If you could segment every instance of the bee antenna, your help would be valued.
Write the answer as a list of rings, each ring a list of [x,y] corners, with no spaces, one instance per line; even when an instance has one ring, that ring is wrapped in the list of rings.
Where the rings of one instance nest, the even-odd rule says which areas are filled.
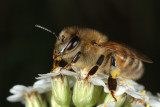
[[[51,30],[40,25],[37,25],[36,23],[35,27],[42,29],[50,33],[52,33],[58,40],[58,37],[55,32],[51,31]]]

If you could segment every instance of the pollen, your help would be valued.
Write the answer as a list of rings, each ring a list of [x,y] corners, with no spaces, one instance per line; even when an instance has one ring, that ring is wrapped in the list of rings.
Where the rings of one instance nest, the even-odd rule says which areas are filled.
[[[87,72],[87,68],[84,68],[83,71],[86,72]]]
[[[146,92],[146,90],[143,90],[142,92],[143,96]],[[148,106],[147,105],[147,107],[148,107]]]
[[[120,73],[120,69],[119,68],[115,68],[117,69],[113,69],[111,72],[111,75],[113,79],[116,79],[118,75],[119,77]]]
[[[146,104],[146,107],[150,107],[150,105],[148,104]]]
[[[122,82],[125,82],[127,80],[123,79]]]
[[[104,107],[107,107],[106,103],[105,105],[104,103]]]
[[[57,61],[61,61],[61,58],[59,57],[57,57]]]

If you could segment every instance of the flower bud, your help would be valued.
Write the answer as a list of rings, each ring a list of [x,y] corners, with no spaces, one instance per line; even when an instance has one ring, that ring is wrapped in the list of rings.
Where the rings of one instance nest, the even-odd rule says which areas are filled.
[[[55,100],[53,95],[51,95],[50,103],[50,107],[63,107],[61,105],[57,104],[56,100]]]
[[[101,98],[98,103],[101,104],[103,104],[115,101],[115,106],[116,107],[121,107],[124,102],[126,98],[126,94],[118,95],[120,96],[115,96],[115,97],[117,101],[116,102],[115,100],[111,94],[103,92],[102,96],[101,97]]]
[[[71,95],[69,83],[67,77],[68,76],[60,75],[59,76],[53,77],[52,80],[52,96],[50,97],[54,97],[51,99],[55,99],[52,101],[54,101],[59,105],[64,107],[64,106],[66,107],[70,105],[71,97]]]
[[[61,106],[57,104],[55,99],[54,98],[54,97],[51,92],[52,91],[50,91],[46,93],[46,97],[48,102],[49,102],[49,107],[61,107]]]
[[[102,91],[102,87],[96,86],[91,83],[90,83],[86,80],[82,80],[84,79],[80,80],[78,78],[74,86],[73,93],[73,97],[72,99],[75,106],[80,107],[90,107],[94,106],[97,102],[97,101],[99,98]]]
[[[32,92],[30,93],[26,93],[25,95],[25,99],[26,103],[25,101],[25,107],[47,107],[47,104],[45,100],[43,100],[42,96],[36,92]]]

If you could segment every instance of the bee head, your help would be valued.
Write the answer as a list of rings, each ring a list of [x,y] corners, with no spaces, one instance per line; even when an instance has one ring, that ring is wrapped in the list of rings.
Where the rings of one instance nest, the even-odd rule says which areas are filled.
[[[72,28],[68,28],[61,31],[61,33],[60,33],[55,45],[55,54],[57,54],[59,56],[65,56],[65,55],[74,53],[74,52],[77,48],[80,43],[80,39],[78,35],[77,29],[74,27],[70,27]]]

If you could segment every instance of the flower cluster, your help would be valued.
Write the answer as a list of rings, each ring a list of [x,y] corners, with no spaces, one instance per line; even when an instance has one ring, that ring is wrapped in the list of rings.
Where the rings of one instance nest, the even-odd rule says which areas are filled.
[[[38,81],[37,81],[31,86],[16,85],[12,88],[10,89],[10,93],[14,94],[10,96],[6,99],[11,102],[22,102],[27,107],[48,107],[46,106],[55,107],[91,107],[95,106],[100,107],[160,107],[160,94],[157,94],[157,96],[152,95],[150,92],[144,90],[144,86],[137,83],[135,81],[119,77],[116,79],[118,84],[116,89],[114,92],[114,99],[110,90],[109,90],[107,81],[109,77],[108,75],[101,73],[96,74],[93,76],[86,79],[85,78],[87,74],[86,75],[86,70],[84,69],[78,72],[74,72],[62,69],[60,68],[62,67],[57,67],[53,72],[45,74],[39,74],[39,77],[37,77]],[[49,105],[46,104],[49,103]]]

